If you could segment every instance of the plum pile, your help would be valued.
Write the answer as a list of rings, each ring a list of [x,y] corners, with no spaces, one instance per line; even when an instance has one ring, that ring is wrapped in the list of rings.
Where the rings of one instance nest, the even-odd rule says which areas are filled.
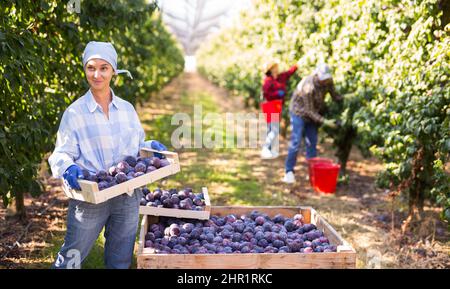
[[[140,202],[141,206],[147,206],[178,209],[187,210],[191,210],[200,211],[204,210],[205,202],[203,193],[195,194],[191,188],[187,188],[180,190],[175,189],[165,190],[158,188],[151,192],[148,188],[143,188],[144,197],[142,197]]]
[[[286,218],[280,214],[271,218],[265,214],[253,210],[250,214],[244,215],[239,218],[231,214],[224,217],[212,216],[206,221],[160,217],[159,223],[149,225],[148,232],[145,237],[145,247],[154,249],[155,253],[164,254],[218,254],[241,253],[289,253],[336,252],[336,246],[331,245],[329,241],[314,224],[305,224],[303,216],[299,213],[292,218]]]
[[[127,181],[166,166],[170,165],[170,162],[166,158],[161,159],[157,157],[140,157],[136,158],[132,156],[127,156],[124,160],[109,168],[108,171],[100,170],[96,174],[92,174],[87,170],[83,169],[83,179],[93,181],[98,183],[99,191]]]

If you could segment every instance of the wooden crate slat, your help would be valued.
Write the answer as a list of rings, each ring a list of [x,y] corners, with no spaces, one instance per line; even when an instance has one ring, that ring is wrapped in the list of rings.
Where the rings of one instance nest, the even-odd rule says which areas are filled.
[[[148,254],[138,256],[138,268],[155,269],[246,269],[277,269],[281,268],[290,269],[332,268],[354,268],[355,259],[348,253],[339,253],[334,252],[330,253],[289,253],[281,254],[277,253],[245,254]]]

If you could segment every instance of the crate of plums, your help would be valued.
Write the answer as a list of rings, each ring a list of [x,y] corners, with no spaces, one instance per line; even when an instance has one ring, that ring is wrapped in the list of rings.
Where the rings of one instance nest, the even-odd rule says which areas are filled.
[[[161,216],[196,219],[205,220],[209,219],[211,206],[207,188],[203,186],[201,192],[194,192],[192,188],[176,189],[171,189],[167,190],[158,188],[152,191],[147,188],[143,188],[143,196],[140,203],[140,214],[146,215]]]
[[[332,227],[332,226],[311,207],[254,207],[232,206],[211,206],[211,215],[208,220],[186,219],[148,215],[143,217],[141,227],[136,267],[150,269],[174,268],[183,269],[267,269],[326,268],[356,268],[356,252]]]
[[[90,172],[83,169],[83,179],[77,180],[82,190],[77,190],[70,188],[63,182],[63,188],[66,195],[70,198],[96,204],[104,202],[112,198],[125,193],[132,195],[135,189],[142,187],[171,175],[175,174],[180,171],[180,165],[177,153],[166,151],[161,152],[147,148],[142,148],[138,157],[128,156],[123,160],[109,168],[108,171]]]

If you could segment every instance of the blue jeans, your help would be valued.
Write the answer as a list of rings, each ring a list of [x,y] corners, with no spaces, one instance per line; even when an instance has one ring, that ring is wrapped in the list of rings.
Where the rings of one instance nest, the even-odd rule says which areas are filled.
[[[306,159],[316,157],[317,153],[316,147],[317,143],[317,136],[318,126],[314,122],[306,121],[300,117],[290,112],[290,118],[292,129],[291,137],[288,150],[288,155],[286,160],[285,169],[286,173],[290,171],[294,172],[294,168],[296,164],[297,159],[297,155],[300,147],[303,136],[305,136],[306,150]]]
[[[104,226],[105,228],[104,236],[105,238],[104,259],[105,267],[110,268],[125,269],[131,266],[135,241],[139,219],[139,205],[142,194],[141,190],[137,188],[131,196],[124,194],[118,196],[99,204],[94,204],[72,199],[69,200],[69,204],[67,218],[67,230],[64,243],[57,255],[56,260],[51,268],[80,268],[81,264],[88,255]]]

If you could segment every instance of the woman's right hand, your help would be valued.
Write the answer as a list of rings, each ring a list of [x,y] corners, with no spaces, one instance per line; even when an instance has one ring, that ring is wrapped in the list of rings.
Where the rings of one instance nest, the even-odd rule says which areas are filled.
[[[63,175],[64,180],[66,181],[69,187],[74,189],[77,190],[81,190],[81,188],[77,180],[79,178],[83,178],[83,176],[82,171],[80,167],[74,164],[70,166],[69,166]]]

